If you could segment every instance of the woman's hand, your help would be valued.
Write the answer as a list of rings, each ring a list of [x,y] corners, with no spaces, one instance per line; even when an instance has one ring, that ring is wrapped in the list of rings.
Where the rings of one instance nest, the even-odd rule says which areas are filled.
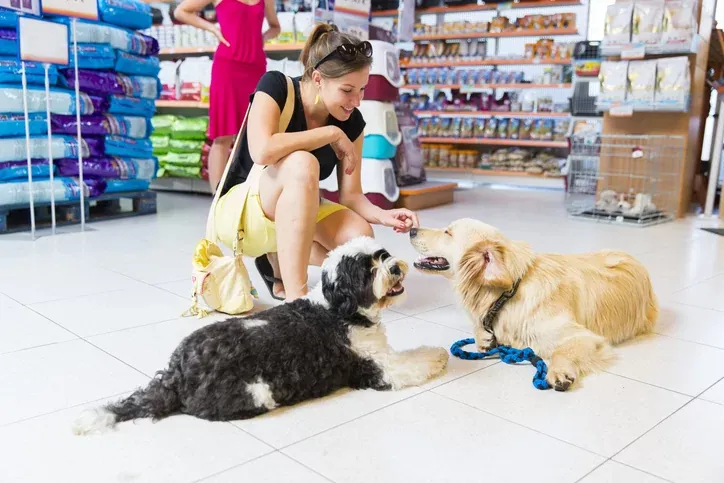
[[[227,46],[228,47],[230,47],[230,44],[224,37],[219,26],[215,25],[213,29],[211,31],[216,37],[219,41],[221,43]]]
[[[353,173],[356,167],[360,163],[357,152],[354,145],[343,131],[339,129],[338,139],[330,144],[338,159],[341,160],[343,165],[345,174],[350,175]]]
[[[417,214],[407,209],[401,208],[400,209],[384,210],[380,219],[380,223],[385,226],[392,227],[396,233],[405,233],[409,232],[411,228],[419,228],[419,220]]]

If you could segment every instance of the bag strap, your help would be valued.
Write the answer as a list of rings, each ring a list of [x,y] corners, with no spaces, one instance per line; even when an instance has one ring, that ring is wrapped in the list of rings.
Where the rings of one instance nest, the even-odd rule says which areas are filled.
[[[215,216],[215,209],[220,197],[220,193],[225,183],[230,167],[238,152],[243,132],[248,122],[248,117],[251,107],[250,103],[245,114],[244,119],[237,135],[230,155],[228,159],[222,176],[218,185],[211,204],[209,214],[207,218],[206,234],[206,238],[216,243]],[[278,132],[282,133],[286,132],[294,112],[295,102],[295,91],[293,82],[290,77],[285,75],[287,86],[287,97],[279,119]]]

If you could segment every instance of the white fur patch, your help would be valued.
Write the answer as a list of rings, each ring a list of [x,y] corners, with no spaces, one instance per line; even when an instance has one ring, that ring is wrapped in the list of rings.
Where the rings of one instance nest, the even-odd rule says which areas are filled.
[[[308,300],[313,303],[320,305],[327,309],[329,308],[329,304],[323,295],[322,284],[321,282],[316,284],[312,290],[308,292],[308,294],[301,298]]]
[[[249,329],[251,328],[264,326],[268,324],[268,321],[261,319],[246,319],[243,323],[245,328]]]
[[[255,405],[259,407],[264,407],[270,410],[275,408],[277,405],[274,399],[270,386],[259,377],[256,383],[248,384],[247,387],[247,391],[252,397]]]
[[[336,278],[336,269],[344,256],[354,256],[360,254],[372,255],[383,248],[376,240],[370,237],[362,236],[353,239],[329,252],[323,263],[322,268],[323,272],[326,272],[329,281],[333,283]]]
[[[103,408],[96,408],[83,411],[73,424],[72,429],[74,434],[79,435],[85,435],[93,433],[101,433],[106,431],[114,426],[116,422],[116,415]]]

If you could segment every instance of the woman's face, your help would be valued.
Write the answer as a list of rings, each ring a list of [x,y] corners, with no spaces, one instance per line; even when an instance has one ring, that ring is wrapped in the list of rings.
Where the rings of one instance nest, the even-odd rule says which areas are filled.
[[[364,91],[368,82],[369,77],[370,67],[366,66],[361,70],[347,74],[342,77],[334,79],[320,78],[320,96],[330,114],[336,119],[340,121],[347,121],[356,107],[359,107],[361,101],[364,97]]]

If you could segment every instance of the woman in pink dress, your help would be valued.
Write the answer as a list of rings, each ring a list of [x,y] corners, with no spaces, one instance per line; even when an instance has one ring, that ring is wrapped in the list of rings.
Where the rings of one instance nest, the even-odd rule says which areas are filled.
[[[184,23],[213,33],[220,42],[213,59],[210,93],[209,126],[208,136],[213,142],[209,157],[208,173],[211,190],[215,191],[222,175],[235,136],[240,128],[249,104],[250,97],[266,70],[266,55],[264,51],[264,42],[277,36],[281,30],[277,16],[274,0],[222,0],[214,2],[218,24],[213,24],[201,18],[198,14],[209,2],[205,0],[184,0],[174,11],[175,18]],[[268,30],[262,33],[263,23],[265,17],[269,26]]]

